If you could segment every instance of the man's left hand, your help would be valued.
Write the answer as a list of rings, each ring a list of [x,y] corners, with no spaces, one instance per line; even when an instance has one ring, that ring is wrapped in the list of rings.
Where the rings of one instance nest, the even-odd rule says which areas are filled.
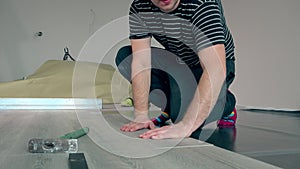
[[[179,123],[172,125],[167,126],[163,126],[163,127],[150,130],[144,133],[139,136],[140,138],[149,139],[161,139],[176,138],[180,138],[189,137],[191,134],[191,127],[188,126],[183,124],[184,123],[180,122]]]

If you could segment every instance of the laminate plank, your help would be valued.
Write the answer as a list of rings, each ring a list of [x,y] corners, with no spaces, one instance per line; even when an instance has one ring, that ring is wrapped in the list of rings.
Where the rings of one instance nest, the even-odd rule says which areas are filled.
[[[85,120],[91,129],[90,135],[79,138],[79,151],[85,154],[89,169],[120,169],[143,168],[147,169],[158,168],[190,168],[188,169],[199,168],[207,169],[216,168],[232,168],[247,169],[251,168],[255,169],[260,168],[275,168],[277,167],[229,151],[218,148],[207,143],[188,138],[178,142],[178,140],[145,140],[137,138],[139,132],[127,133],[121,132],[118,127],[128,120],[122,117],[118,112],[108,112],[102,113],[97,110],[93,111],[89,110],[81,110],[76,112],[75,110],[0,110],[0,131],[1,135],[0,144],[0,168],[3,169],[66,169],[68,168],[68,154],[64,153],[54,154],[32,154],[27,151],[27,144],[30,138],[55,138],[69,132],[86,126],[81,126]],[[143,158],[132,158],[115,153],[102,146],[106,144],[118,145],[124,148],[119,151],[126,151],[128,147],[133,147],[132,152],[138,152],[143,151],[151,153],[155,152],[158,154]],[[98,132],[99,136],[106,142],[95,144],[98,142],[92,138],[93,132]],[[111,133],[105,131],[114,131],[116,136],[116,140],[109,140]],[[94,117],[99,116],[105,117],[101,121]],[[141,147],[145,142],[151,147]],[[135,140],[138,144],[132,146],[132,140]],[[169,147],[169,144],[175,144],[175,148]],[[84,119],[78,120],[82,114]],[[110,126],[109,130],[106,126]],[[126,138],[129,140],[123,139],[119,138]]]

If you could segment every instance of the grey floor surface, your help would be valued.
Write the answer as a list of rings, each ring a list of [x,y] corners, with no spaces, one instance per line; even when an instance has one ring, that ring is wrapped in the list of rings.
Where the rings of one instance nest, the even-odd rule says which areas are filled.
[[[217,129],[208,141],[208,142],[231,151],[251,157],[283,168],[291,169],[295,169],[299,168],[300,152],[300,112],[258,111],[244,111],[240,110],[238,113],[238,123],[236,129]],[[228,140],[224,142],[223,138],[228,138]]]
[[[238,117],[237,126],[233,128],[216,128],[212,133],[212,134],[205,142],[209,143],[221,148],[243,155],[286,169],[299,169],[300,151],[300,112],[269,111],[257,110],[238,110]]]
[[[145,140],[136,138],[138,133],[123,133],[118,130],[120,126],[129,120],[125,119],[115,110],[111,110],[103,111],[102,116],[104,121],[98,120],[99,114],[99,110],[81,110],[77,113],[73,110],[0,110],[0,131],[1,135],[0,144],[0,169],[68,169],[68,154],[63,153],[57,154],[30,154],[27,150],[27,144],[29,139],[34,138],[54,138],[81,127],[78,118],[80,119],[81,124],[90,124],[91,131],[88,136],[85,136],[79,139],[79,151],[84,153],[90,169],[96,169],[151,168],[161,168],[165,169],[178,168],[183,169],[202,168],[206,169],[215,168],[276,168],[275,166],[243,155],[214,146],[211,144],[188,138],[174,143],[174,140],[158,141]],[[236,144],[233,147],[235,151],[243,152],[250,156],[262,157],[257,155],[257,149],[244,149]],[[133,153],[137,154],[141,154],[144,158],[133,157]],[[237,138],[242,134],[237,133]],[[236,138],[235,143],[240,142]],[[113,144],[113,148],[108,146]]]

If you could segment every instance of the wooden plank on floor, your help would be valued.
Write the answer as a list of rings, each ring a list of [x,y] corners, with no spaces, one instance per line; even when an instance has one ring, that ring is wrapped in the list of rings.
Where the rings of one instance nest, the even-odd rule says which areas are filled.
[[[0,144],[0,168],[3,169],[37,168],[50,169],[56,168],[63,169],[68,169],[68,154],[31,154],[27,152],[27,144],[30,138],[54,138],[74,130],[81,128],[77,118],[76,110],[0,110],[0,131],[1,135]],[[102,148],[86,135],[79,139],[79,151],[85,154],[88,165],[90,169],[108,169],[143,168],[147,169],[168,168],[187,168],[191,169],[196,168],[225,168],[252,169],[262,168],[266,169],[277,167],[247,157],[215,147],[206,143],[199,142],[189,138],[184,140],[178,144],[179,148],[174,148],[152,157],[144,158],[131,158],[120,156]],[[104,115],[109,124],[113,124],[112,129],[122,134],[118,129],[120,122],[126,122],[122,117],[118,117],[118,113],[109,113]],[[129,144],[121,140],[110,140],[125,147]],[[97,115],[97,110],[93,111],[89,110],[79,110],[83,113]],[[132,133],[128,137],[138,137]],[[137,150],[142,151],[147,150],[147,146],[142,149]],[[106,137],[105,134],[100,137]]]
[[[90,109],[102,109],[102,99],[96,98],[43,98],[0,98],[0,110],[20,110],[24,109],[31,110],[35,109],[36,110],[46,110],[53,109],[51,110],[66,109],[85,109],[83,110]]]

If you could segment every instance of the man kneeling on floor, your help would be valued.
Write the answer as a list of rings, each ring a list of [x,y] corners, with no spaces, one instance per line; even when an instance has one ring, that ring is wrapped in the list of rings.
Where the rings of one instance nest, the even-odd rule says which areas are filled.
[[[219,127],[235,125],[237,117],[235,107],[236,101],[234,96],[228,89],[235,76],[235,62],[233,38],[226,24],[222,6],[221,0],[195,0],[191,1],[183,0],[133,0],[130,10],[130,17],[129,21],[131,46],[126,46],[120,49],[116,58],[116,63],[121,74],[132,83],[134,108],[135,120],[121,127],[121,131],[132,132],[145,128],[151,129],[139,136],[143,138],[159,139],[188,137],[199,138],[199,132],[204,125],[216,120]],[[148,106],[149,102],[161,108],[163,113],[158,117],[153,119],[149,119],[148,112]],[[165,48],[151,47],[151,38],[153,38]],[[172,125],[162,126],[167,119],[171,119]]]

